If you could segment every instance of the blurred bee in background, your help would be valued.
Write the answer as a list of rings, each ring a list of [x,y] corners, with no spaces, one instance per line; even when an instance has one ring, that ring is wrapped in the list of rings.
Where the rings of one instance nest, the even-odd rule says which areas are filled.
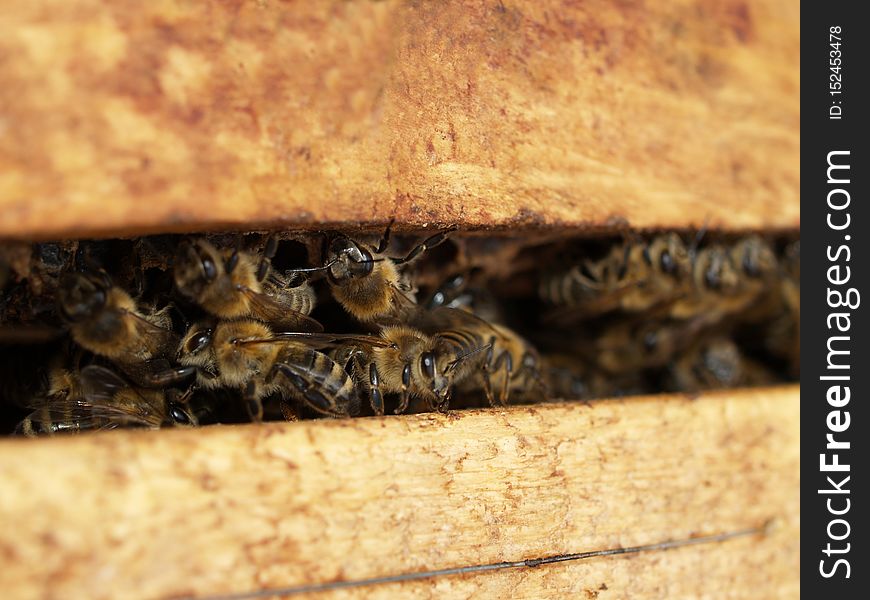
[[[669,366],[665,388],[672,391],[685,392],[693,392],[717,389],[759,385],[768,385],[779,381],[770,370],[745,356],[734,341],[729,337],[717,335],[694,343],[690,349],[681,355]]]
[[[709,324],[716,323],[749,307],[760,298],[763,292],[777,275],[779,267],[775,253],[769,244],[757,236],[748,236],[731,245],[714,244],[701,249],[694,258],[692,263],[691,286],[685,295],[672,304],[668,312],[672,318],[683,319],[702,317]]]
[[[786,247],[781,264],[781,276],[777,283],[768,293],[768,304],[765,310],[760,311],[756,321],[761,324],[764,333],[763,348],[772,355],[785,361],[790,374],[794,377],[798,377],[800,372],[800,242],[796,241]]]
[[[183,242],[179,246],[174,263],[174,281],[179,292],[209,313],[221,319],[254,318],[273,325],[301,331],[322,331],[322,325],[308,316],[315,306],[316,298],[314,291],[306,280],[297,281],[296,272],[288,279],[271,271],[270,261],[277,251],[277,239],[270,236],[263,254],[260,258],[236,248],[232,250],[220,250],[204,239]]]
[[[653,389],[640,371],[632,371],[617,375],[606,372],[576,357],[562,354],[547,354],[542,359],[542,370],[549,394],[547,400],[580,400],[585,401],[650,393]]]
[[[403,258],[392,258],[386,254],[390,239],[391,222],[377,246],[359,243],[344,235],[336,235],[328,242],[323,265],[333,296],[346,311],[361,322],[380,322],[388,319],[402,321],[416,304],[415,291],[407,276],[399,268],[412,262],[424,252],[444,242],[454,229],[449,229],[431,236],[411,249]]]
[[[670,233],[656,236],[650,240],[640,240],[616,245],[600,260],[585,260],[567,270],[548,275],[542,278],[539,288],[539,296],[551,305],[568,309],[554,313],[559,317],[572,316],[578,318],[589,318],[620,309],[626,312],[642,312],[682,294],[691,268],[690,252],[678,234]]]
[[[252,319],[194,324],[179,345],[177,359],[181,365],[195,369],[197,386],[205,390],[227,389],[236,390],[246,402],[251,418],[256,421],[262,421],[264,399],[272,395],[299,400],[320,414],[337,417],[346,417],[358,413],[359,400],[353,382],[345,371],[328,356],[314,349],[294,336],[295,332],[275,332],[265,323]]]
[[[610,322],[597,333],[589,337],[582,337],[569,343],[569,348],[587,362],[608,373],[617,375],[663,367],[677,355],[686,349],[691,340],[701,334],[704,324],[702,320],[698,319],[688,321],[662,320],[637,318]]]
[[[178,336],[173,332],[169,307],[159,310],[141,307],[127,292],[115,285],[103,270],[91,270],[83,272],[69,272],[62,277],[57,294],[59,314],[67,322],[73,340],[82,348],[112,361],[139,386],[165,387],[182,381],[194,373],[190,370],[173,368],[162,358],[171,355],[178,342]]]
[[[426,310],[432,311],[441,308],[447,308],[468,311],[489,322],[503,322],[504,318],[501,308],[493,293],[483,285],[472,283],[476,272],[468,270],[453,275],[444,280],[429,296],[423,304]]]
[[[31,403],[32,413],[23,419],[16,429],[17,433],[31,437],[44,434],[49,435],[111,429],[119,427],[141,427],[154,429],[166,426],[198,426],[197,417],[190,411],[183,398],[173,390],[164,390],[137,388],[109,369],[96,365],[89,365],[77,372],[60,368],[52,369],[49,375],[49,387],[46,397]]]

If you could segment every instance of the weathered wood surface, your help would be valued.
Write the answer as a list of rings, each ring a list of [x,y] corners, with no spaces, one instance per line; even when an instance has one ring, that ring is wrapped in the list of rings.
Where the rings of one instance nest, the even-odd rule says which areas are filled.
[[[598,227],[628,222],[636,227],[721,226],[732,228],[789,228],[799,226],[799,3],[794,0],[671,0],[667,2],[567,2],[528,0],[424,2],[133,1],[101,0],[0,1],[0,237],[41,238],[273,226],[313,226],[337,222],[382,223],[393,217],[410,227],[460,222],[469,227],[555,226]]]
[[[457,413],[158,432],[121,432],[75,438],[0,441],[0,588],[6,598],[158,598],[250,592],[267,588],[362,578],[640,544],[753,527],[775,517],[778,526],[769,534],[655,553],[331,592],[321,596],[339,598],[641,598],[793,598],[799,595],[799,389],[790,387],[706,394],[695,399],[675,396]]]

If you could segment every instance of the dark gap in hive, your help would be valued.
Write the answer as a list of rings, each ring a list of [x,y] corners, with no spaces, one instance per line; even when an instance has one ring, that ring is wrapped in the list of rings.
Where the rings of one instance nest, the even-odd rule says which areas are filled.
[[[682,390],[670,367],[680,358],[679,351],[671,358],[621,373],[596,364],[599,340],[631,321],[642,325],[647,315],[615,310],[589,320],[569,319],[567,324],[551,317],[556,310],[537,294],[543,272],[605,258],[610,249],[623,243],[652,239],[652,234],[626,233],[578,237],[550,232],[530,236],[453,234],[449,240],[421,255],[410,267],[420,304],[428,302],[443,281],[463,275],[476,312],[485,319],[508,326],[530,341],[541,352],[551,387],[561,390],[559,395],[590,399],[595,397]],[[0,282],[4,283],[0,303],[0,359],[2,366],[0,432],[8,433],[27,412],[29,400],[44,395],[47,360],[69,344],[65,323],[57,314],[55,292],[63,273],[88,265],[105,269],[116,284],[157,309],[171,303],[172,326],[179,335],[191,324],[209,318],[201,308],[178,293],[172,281],[173,260],[180,242],[194,236],[160,235],[127,240],[78,241],[36,244],[10,244],[0,247]],[[782,347],[798,341],[786,338],[772,343],[758,325],[763,319],[757,316],[747,323],[730,317],[727,324],[700,332],[705,336],[719,336],[728,341],[713,349],[711,363],[726,370],[716,353],[724,356],[733,351],[730,341],[748,361],[763,366],[765,377],[753,383],[772,383],[797,379],[796,365],[781,353]],[[322,264],[325,236],[318,233],[275,233],[280,241],[271,265],[276,273]],[[311,315],[331,332],[377,332],[377,326],[358,323],[334,300],[323,272],[309,276],[319,300]],[[257,253],[264,249],[268,235],[228,233],[204,236],[217,246]],[[247,415],[230,392],[220,392],[221,399],[212,410],[201,413],[202,422],[244,422]],[[706,231],[698,244],[696,231],[678,232],[688,246],[734,245],[742,235]],[[388,255],[400,258],[433,231],[394,234]],[[797,234],[779,234],[765,237],[781,258],[788,251]],[[487,405],[481,394],[455,394],[450,406],[456,408]],[[278,402],[265,402],[266,418],[282,418]],[[302,419],[319,415],[304,406],[295,410]],[[419,399],[412,399],[409,413],[426,409]],[[398,404],[393,395],[386,400],[387,414]],[[364,398],[359,414],[373,414]],[[363,238],[375,245],[382,231]],[[787,318],[783,317],[780,329],[788,330]],[[655,339],[639,346],[656,347]],[[112,367],[109,361],[97,359],[97,363]]]

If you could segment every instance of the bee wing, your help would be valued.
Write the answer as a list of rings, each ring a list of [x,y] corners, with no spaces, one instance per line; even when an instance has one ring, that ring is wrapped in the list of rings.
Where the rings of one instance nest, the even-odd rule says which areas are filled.
[[[118,374],[104,367],[96,365],[91,365],[82,369],[80,376],[82,395],[82,399],[77,402],[82,406],[88,408],[93,418],[106,420],[117,425],[122,423],[158,427],[162,422],[162,416],[157,413],[153,404]],[[117,398],[118,394],[123,391],[133,394],[134,403],[118,403]]]
[[[90,365],[83,368],[79,375],[82,393],[82,397],[89,402],[113,402],[116,394],[122,390],[131,386],[119,375],[110,369],[96,365]]]
[[[495,335],[500,336],[499,332],[486,320],[469,311],[442,306],[432,310],[418,309],[409,320],[411,324],[430,334],[436,334],[444,330],[462,327],[481,327]]]
[[[544,321],[550,324],[572,324],[616,310],[622,297],[637,287],[634,282],[605,291],[572,305],[558,307],[547,313],[544,317]]]
[[[350,417],[350,407],[342,407],[337,404],[333,391],[323,384],[323,381],[316,377],[312,377],[306,368],[291,362],[283,362],[275,364],[275,369],[289,381],[298,395],[308,407],[324,415],[335,417]]]
[[[392,284],[390,288],[396,316],[400,321],[411,315],[419,309],[418,305],[415,299],[415,290],[407,286],[404,290],[401,285]]]
[[[48,398],[31,403],[30,408],[36,409],[25,418],[34,424],[39,424],[44,431],[52,429],[56,432],[95,431],[114,429],[126,423],[140,423],[140,419],[133,418],[120,410],[104,404],[99,401],[91,402],[83,398],[59,400]],[[23,431],[23,420],[15,430]]]
[[[297,342],[315,348],[355,344],[372,347],[388,347],[393,344],[379,336],[362,334],[342,334],[286,331],[284,332],[274,332],[272,338],[266,339],[250,339],[239,341],[240,344],[275,343]]]
[[[275,324],[292,329],[309,332],[323,332],[323,327],[318,321],[294,309],[285,303],[271,296],[257,292],[242,285],[239,290],[249,299],[253,314],[258,319],[271,324]]]
[[[143,399],[143,401],[134,405],[120,404],[106,404],[95,401],[91,409],[93,419],[103,421],[97,429],[110,429],[122,426],[139,426],[153,428],[159,428],[164,421],[163,415],[159,412],[149,403]]]
[[[142,340],[142,343],[154,352],[159,354],[173,350],[177,347],[179,341],[179,337],[175,332],[158,326],[141,316],[127,310],[125,314],[132,319],[135,325],[138,337]]]
[[[89,406],[78,403],[56,403],[56,405],[35,410],[19,423],[15,430],[15,434],[31,436],[48,433],[73,433],[86,430],[91,431],[113,429],[119,426],[119,423],[107,420],[94,415]],[[25,426],[25,422],[29,422],[29,426]]]

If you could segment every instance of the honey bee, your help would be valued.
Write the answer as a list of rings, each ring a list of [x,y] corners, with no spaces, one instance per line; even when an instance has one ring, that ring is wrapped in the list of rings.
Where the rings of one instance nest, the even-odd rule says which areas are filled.
[[[376,415],[384,415],[384,394],[397,394],[401,397],[395,414],[405,412],[412,397],[422,399],[430,410],[443,410],[448,403],[453,380],[451,376],[454,367],[462,360],[452,353],[452,349],[437,338],[409,325],[386,325],[381,327],[379,335],[342,336],[337,347],[332,354],[335,361],[344,365],[344,370],[351,375],[358,387],[367,389],[371,407]]]
[[[666,386],[669,390],[684,392],[694,392],[706,390],[770,384],[776,382],[777,378],[765,367],[743,355],[739,348],[733,340],[724,336],[714,336],[696,343],[669,366]]]
[[[359,243],[343,235],[337,235],[328,244],[323,268],[326,272],[333,296],[347,312],[362,322],[379,322],[386,318],[396,318],[401,321],[415,305],[414,289],[398,268],[413,261],[424,252],[444,242],[453,229],[443,231],[431,236],[416,246],[403,258],[393,258],[386,255],[390,237],[389,225],[379,243],[375,246]]]
[[[794,376],[799,376],[800,370],[800,241],[788,244],[781,262],[781,274],[776,286],[770,291],[771,300],[767,311],[762,311],[761,320],[765,326],[765,345],[767,350],[775,356],[787,361],[789,372]]]
[[[490,406],[507,405],[511,394],[523,396],[532,394],[534,390],[546,392],[540,369],[540,359],[536,350],[523,338],[507,327],[487,321],[465,310],[444,308],[423,313],[418,320],[426,331],[430,331],[442,345],[446,344],[447,349],[440,352],[449,358],[448,381],[464,392],[483,391]]]
[[[510,329],[499,324],[482,322],[481,324],[466,326],[438,334],[443,338],[461,335],[475,335],[485,343],[486,351],[478,369],[474,370],[468,377],[460,379],[456,389],[463,392],[483,391],[491,406],[506,406],[511,397],[527,398],[535,396],[539,399],[546,397],[548,392],[541,373],[540,358],[537,352],[526,340]],[[499,390],[497,397],[493,390]],[[490,329],[494,331],[491,336]]]
[[[691,285],[689,291],[670,306],[669,313],[672,318],[681,319],[702,317],[709,325],[746,308],[759,299],[777,273],[779,268],[776,256],[770,245],[758,236],[749,236],[732,245],[714,244],[701,249],[694,258],[692,266]]]
[[[619,309],[628,312],[643,312],[658,304],[668,301],[682,293],[691,265],[690,252],[678,234],[670,233],[656,236],[650,240],[628,242],[613,247],[607,255],[598,261],[586,260],[565,272],[561,272],[542,278],[539,290],[540,297],[551,304],[568,308],[569,314],[582,318],[592,317]]]
[[[377,335],[360,335],[287,333],[288,336],[319,347],[335,345],[332,356],[336,363],[343,364],[346,372],[351,374],[358,387],[367,389],[370,403],[375,414],[384,415],[384,395],[399,394],[399,405],[394,411],[398,414],[406,411],[412,398],[422,400],[430,410],[443,410],[447,408],[454,385],[469,375],[485,357],[490,345],[471,332],[448,332],[437,328],[446,322],[435,323],[426,312],[426,330],[418,326],[425,320],[416,316],[410,324],[382,325]],[[436,312],[448,311],[468,315],[464,311],[441,310]]]
[[[426,310],[432,311],[443,307],[448,308],[468,311],[487,321],[499,323],[502,319],[502,312],[494,296],[488,289],[472,283],[473,272],[465,271],[451,276],[444,280],[430,295],[423,305]]]
[[[179,364],[196,369],[196,385],[205,390],[228,389],[239,391],[245,401],[252,419],[259,422],[263,414],[262,400],[274,394],[287,398],[296,399],[321,414],[337,417],[350,416],[358,411],[359,402],[355,386],[348,374],[327,355],[292,337],[293,332],[275,332],[265,323],[252,319],[240,319],[232,321],[220,321],[215,324],[202,323],[192,326],[181,342],[177,356]]]
[[[32,403],[33,412],[22,420],[16,428],[17,433],[29,437],[86,431],[105,430],[121,427],[142,427],[155,429],[166,426],[198,426],[197,418],[187,407],[183,399],[173,390],[160,390],[135,387],[111,370],[97,365],[88,365],[78,372],[59,368],[50,371],[48,394],[43,400]]]
[[[170,355],[178,343],[178,338],[171,328],[171,320],[168,307],[159,311],[143,309],[124,289],[114,285],[105,272],[99,271],[65,273],[58,289],[58,306],[61,317],[67,322],[72,338],[79,346],[116,364],[139,386],[165,387],[179,382],[193,374],[191,370],[171,368],[162,357]]]
[[[643,394],[650,391],[650,387],[639,371],[633,371],[618,375],[608,373],[572,356],[557,354],[549,354],[542,358],[543,370],[549,395],[554,401],[569,400],[579,400],[583,401]]]
[[[288,279],[271,272],[270,261],[277,249],[277,240],[273,236],[268,242],[262,258],[258,259],[253,255],[238,249],[221,251],[203,239],[181,243],[175,259],[173,273],[176,286],[180,293],[200,306],[207,312],[221,319],[253,318],[278,326],[303,331],[322,331],[322,325],[308,316],[315,306],[316,298],[314,291],[305,279],[295,285],[295,278]]]
[[[686,321],[652,320],[639,318],[620,321],[610,324],[594,337],[575,342],[574,351],[592,364],[610,374],[621,375],[647,369],[664,367],[680,353],[686,349],[691,340],[701,332],[705,323],[698,319]]]

